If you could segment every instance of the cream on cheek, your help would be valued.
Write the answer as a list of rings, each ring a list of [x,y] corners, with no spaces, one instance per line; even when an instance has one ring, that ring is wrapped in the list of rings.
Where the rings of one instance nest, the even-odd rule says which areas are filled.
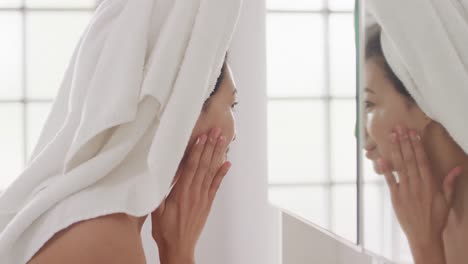
[[[392,125],[394,122],[392,115],[387,110],[383,109],[376,109],[375,113],[371,116],[370,124],[368,128],[370,137],[374,140],[380,157],[388,161],[389,161],[391,156],[390,147],[391,142],[390,139],[390,134],[392,131]]]
[[[391,164],[391,144],[390,135],[398,125],[404,125],[408,127],[411,127],[410,113],[401,98],[393,98],[390,96],[388,101],[382,103],[382,105],[376,107],[369,125],[369,133],[375,142],[380,158],[382,158]]]

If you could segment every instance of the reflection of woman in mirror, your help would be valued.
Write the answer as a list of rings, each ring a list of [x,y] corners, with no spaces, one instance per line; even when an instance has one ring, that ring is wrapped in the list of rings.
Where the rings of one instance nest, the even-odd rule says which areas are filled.
[[[382,27],[375,25],[368,29],[365,54],[366,85],[365,89],[366,135],[365,149],[367,158],[372,160],[376,172],[385,176],[392,197],[392,203],[397,217],[407,237],[416,264],[425,263],[466,263],[468,256],[464,248],[468,241],[468,151],[466,147],[468,139],[467,124],[461,124],[460,117],[466,116],[467,112],[456,112],[452,109],[464,109],[468,111],[466,97],[462,100],[457,100],[457,96],[467,95],[468,83],[457,84],[460,76],[468,78],[468,61],[467,53],[456,53],[459,57],[453,64],[435,63],[441,57],[450,55],[445,49],[457,50],[461,44],[455,40],[451,42],[454,47],[447,45],[438,51],[437,45],[443,41],[435,41],[432,53],[417,44],[427,45],[433,35],[426,33],[432,30],[439,33],[439,27],[430,28],[420,35],[416,32],[410,31],[417,26],[405,28],[398,24],[406,21],[404,15],[399,22],[399,12],[391,12],[392,8],[398,8],[398,3],[380,2],[386,11],[378,10],[380,3],[376,0],[375,7],[379,24],[383,21]],[[441,76],[448,79],[453,78],[453,82],[438,87]],[[441,89],[445,89],[446,96],[442,97],[435,96]],[[411,40],[412,32],[415,39],[427,37],[420,43]],[[465,51],[468,51],[468,42],[464,42]],[[464,27],[468,32],[468,17]],[[466,92],[456,90],[464,86]],[[448,1],[439,1],[448,6]],[[388,22],[390,18],[398,22]],[[443,18],[437,22],[444,23]],[[425,12],[422,6],[420,12]]]

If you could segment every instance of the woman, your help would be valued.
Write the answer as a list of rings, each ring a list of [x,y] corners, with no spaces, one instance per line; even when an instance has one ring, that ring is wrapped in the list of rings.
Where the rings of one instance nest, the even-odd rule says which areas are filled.
[[[235,136],[233,110],[236,103],[236,89],[226,57],[241,8],[241,1],[235,0],[107,0],[99,5],[75,50],[56,98],[31,158],[24,170],[0,196],[0,263],[146,263],[140,235],[143,223],[150,214],[152,219],[152,235],[157,245],[162,263],[193,263],[196,243],[205,224],[217,190],[231,165],[225,158],[228,148]]]
[[[215,88],[210,97],[206,102],[190,138],[189,146],[176,174],[174,186],[168,196],[157,210],[151,214],[152,226],[152,235],[157,244],[162,264],[194,263],[195,247],[205,224],[216,193],[231,164],[225,161],[225,156],[229,145],[235,138],[235,124],[233,112],[236,105],[236,89],[229,66],[225,63]],[[77,223],[56,234],[35,256],[29,263],[34,264],[51,263],[145,263],[145,257],[141,240],[141,229],[146,217],[136,217],[125,214],[114,214]]]
[[[376,172],[384,175],[390,190],[392,203],[397,217],[408,239],[415,263],[464,263],[466,259],[463,246],[468,238],[468,227],[465,218],[464,208],[468,205],[465,198],[468,193],[468,155],[452,137],[444,126],[432,119],[423,111],[402,82],[389,65],[382,47],[381,39],[382,31],[377,25],[370,29],[366,47],[366,63],[367,85],[365,89],[366,127],[366,145],[367,157],[373,162]],[[398,180],[394,178],[393,171],[398,175]],[[445,68],[440,64],[440,71]]]

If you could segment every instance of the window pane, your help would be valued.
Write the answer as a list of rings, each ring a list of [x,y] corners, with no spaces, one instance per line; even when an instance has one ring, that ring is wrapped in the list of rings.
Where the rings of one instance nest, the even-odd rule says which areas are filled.
[[[351,184],[349,185],[336,185],[332,187],[332,231],[340,236],[344,237],[350,241],[357,242],[357,184]]]
[[[403,234],[398,222],[395,217],[391,202],[390,196],[387,185],[383,180],[378,183],[368,183],[363,185],[364,211],[364,243],[366,248],[372,252],[390,259],[394,260],[399,263],[411,263],[411,257],[406,240]]]
[[[383,244],[383,232],[384,228],[383,224],[384,210],[383,206],[384,206],[382,194],[382,189],[384,186],[380,184],[366,184],[363,186],[364,210],[364,241],[366,248],[376,253],[382,253],[384,245]]]
[[[399,254],[398,262],[403,263],[413,263],[412,253],[411,252],[407,238],[401,228],[398,228],[397,235],[398,233],[399,242],[399,246],[398,250]]]
[[[0,190],[4,189],[18,176],[22,169],[24,160],[23,149],[23,141],[22,104],[0,104],[0,144],[1,148],[0,153],[0,160],[2,161],[0,183]]]
[[[290,212],[306,219],[322,227],[327,228],[329,227],[328,218],[328,210],[327,199],[329,191],[327,187],[317,186],[310,187],[269,187],[269,201],[281,208],[283,208]]]
[[[325,143],[325,131],[324,127],[325,121],[324,103],[319,101],[271,101],[269,104],[268,131],[268,146],[269,178],[270,182],[302,183],[305,182],[324,182],[327,178],[326,170]]]
[[[354,10],[355,0],[328,0],[329,2],[329,8],[333,11],[352,11]]]
[[[28,148],[27,153],[28,160],[31,152],[36,144],[42,130],[43,126],[50,111],[52,103],[29,103],[27,106],[27,144]]]
[[[324,1],[326,0],[267,0],[267,7],[268,9],[279,10],[319,10],[323,8],[324,6]]]
[[[26,2],[26,6],[30,7],[45,8],[60,8],[64,7],[69,8],[93,8],[97,0],[64,0],[60,1],[54,0],[25,0]]]
[[[375,169],[376,163],[368,159],[364,156],[363,159],[363,181],[366,182],[370,182],[381,181],[383,177],[383,175],[378,175],[375,171]],[[364,154],[365,156],[365,152],[364,150]]]
[[[330,64],[331,68],[330,72],[331,76],[331,93],[335,96],[355,96],[356,92],[356,60],[354,26],[353,14],[332,14],[330,17]]]
[[[23,48],[21,31],[22,25],[21,13],[17,12],[0,12],[0,81],[0,99],[18,99],[22,93],[22,88],[21,84],[22,82],[22,49]]]
[[[354,100],[351,99],[347,100],[331,100],[331,160],[332,164],[331,169],[331,173],[333,181],[348,182],[356,182],[357,177],[356,140],[355,134],[356,118],[356,104]]]
[[[9,8],[14,7],[20,7],[21,5],[21,0],[1,0],[0,3],[0,8],[5,8],[5,7]],[[1,30],[0,32],[2,32]]]
[[[27,67],[28,98],[32,98],[51,99],[55,97],[60,85],[67,66],[81,35],[88,23],[90,18],[90,14],[81,12],[41,12],[39,13],[30,13],[27,17]]]
[[[325,78],[324,63],[324,18],[322,15],[310,14],[269,14],[267,20],[267,46],[268,62],[267,66],[268,76],[268,94],[271,96],[311,96],[324,95],[324,82]]]

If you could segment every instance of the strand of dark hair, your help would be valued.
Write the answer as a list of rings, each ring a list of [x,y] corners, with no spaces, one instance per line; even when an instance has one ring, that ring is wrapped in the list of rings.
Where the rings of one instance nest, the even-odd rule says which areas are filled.
[[[366,29],[366,33],[367,37],[365,51],[365,57],[366,61],[372,59],[376,59],[376,61],[383,69],[387,78],[390,80],[398,92],[406,97],[412,101],[414,101],[412,97],[400,79],[399,79],[391,68],[386,59],[383,50],[381,40],[381,34],[382,30],[380,26],[375,24]]]

